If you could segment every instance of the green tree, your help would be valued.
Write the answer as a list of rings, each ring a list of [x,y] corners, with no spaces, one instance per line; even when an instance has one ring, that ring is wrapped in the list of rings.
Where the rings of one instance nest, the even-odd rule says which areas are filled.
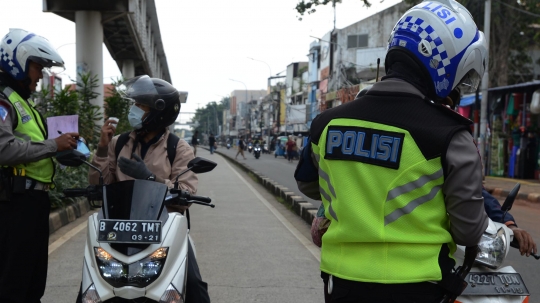
[[[79,74],[79,81],[77,81],[77,92],[80,101],[79,116],[79,134],[84,138],[85,138],[91,149],[95,148],[99,140],[101,127],[96,123],[102,120],[103,116],[101,115],[99,106],[91,104],[90,100],[95,98],[100,94],[95,92],[95,90],[98,86],[98,80],[97,75],[92,75],[87,73],[85,74]]]
[[[89,100],[98,96],[93,90],[97,85],[97,77],[86,74],[80,75],[81,81],[77,83],[77,90],[72,90],[69,86],[63,89],[56,91],[52,98],[50,88],[41,89],[34,97],[41,101],[37,104],[37,108],[44,117],[60,116],[65,115],[79,115],[79,132],[91,145],[93,139],[94,145],[99,138],[99,132],[96,134],[96,129],[99,131],[99,127],[95,126],[95,122],[102,118],[98,111],[99,107],[90,104]],[[88,183],[88,167],[84,165],[77,167],[64,167],[57,163],[55,165],[55,176],[54,180],[56,187],[50,191],[51,207],[58,208],[74,201],[74,198],[63,198],[63,190],[68,188],[79,187],[86,187]]]
[[[229,97],[224,97],[219,103],[213,102],[208,103],[205,107],[197,109],[195,115],[192,120],[194,121],[198,121],[199,125],[192,130],[198,130],[200,134],[204,133],[208,133],[212,132],[215,136],[220,134],[216,134],[216,130],[219,130],[219,126],[223,124],[223,116],[222,112],[227,109],[229,109],[230,99]],[[216,114],[217,116],[217,124],[216,124]]]
[[[342,3],[342,0],[300,0],[297,4],[295,8],[298,13],[302,16],[306,13],[311,14],[316,12],[316,7],[320,5],[324,5],[331,4],[334,6],[338,3]],[[365,7],[370,7],[372,3],[368,0],[358,0],[363,2]],[[301,16],[297,19],[302,20]],[[383,0],[380,2],[385,1]]]

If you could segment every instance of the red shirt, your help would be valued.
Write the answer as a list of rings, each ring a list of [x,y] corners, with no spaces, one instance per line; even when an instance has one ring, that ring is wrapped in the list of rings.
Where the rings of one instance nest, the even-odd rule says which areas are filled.
[[[294,141],[287,141],[286,146],[287,151],[293,151],[293,149],[296,144]]]

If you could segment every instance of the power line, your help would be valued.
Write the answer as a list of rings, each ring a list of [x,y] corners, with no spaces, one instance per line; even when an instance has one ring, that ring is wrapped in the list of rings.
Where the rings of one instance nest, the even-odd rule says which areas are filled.
[[[514,7],[506,3],[504,3],[498,0],[494,0],[498,3],[520,12],[523,13],[536,17],[540,17],[540,14],[536,14],[516,7]]]

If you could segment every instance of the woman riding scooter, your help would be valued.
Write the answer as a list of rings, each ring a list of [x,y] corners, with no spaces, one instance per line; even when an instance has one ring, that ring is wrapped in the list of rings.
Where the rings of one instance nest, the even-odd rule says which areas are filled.
[[[92,163],[102,171],[104,183],[108,184],[121,181],[137,179],[148,180],[163,183],[172,189],[175,176],[187,168],[188,162],[194,158],[193,152],[188,143],[175,137],[169,132],[168,128],[177,118],[180,110],[182,95],[169,83],[163,80],[143,75],[131,79],[124,83],[120,92],[125,99],[132,102],[128,117],[129,122],[134,130],[125,134],[115,136],[114,120],[106,120],[102,128],[100,140]],[[188,257],[187,294],[186,302],[210,302],[206,283],[202,281],[199,270],[191,245],[189,245]],[[198,179],[194,173],[189,172],[179,177],[179,188],[193,194],[197,191]],[[99,172],[90,169],[88,181],[92,184],[99,184]],[[176,145],[176,152],[173,162],[169,162],[167,145]],[[179,206],[167,206],[168,211],[184,213],[187,207]]]

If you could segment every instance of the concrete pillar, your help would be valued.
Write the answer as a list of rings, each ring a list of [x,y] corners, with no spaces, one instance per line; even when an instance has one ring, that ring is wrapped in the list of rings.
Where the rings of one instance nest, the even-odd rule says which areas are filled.
[[[101,23],[101,12],[97,11],[75,11],[76,33],[76,51],[77,73],[91,73],[91,75],[96,75],[98,80],[95,92],[99,94],[98,97],[90,101],[94,105],[98,105],[103,116],[104,91],[103,82],[103,49],[102,45],[104,40],[103,37],[103,27]],[[104,121],[99,121],[98,124],[102,125]]]
[[[125,80],[135,77],[135,67],[134,60],[128,59],[130,60],[123,60],[122,65],[122,74]]]

